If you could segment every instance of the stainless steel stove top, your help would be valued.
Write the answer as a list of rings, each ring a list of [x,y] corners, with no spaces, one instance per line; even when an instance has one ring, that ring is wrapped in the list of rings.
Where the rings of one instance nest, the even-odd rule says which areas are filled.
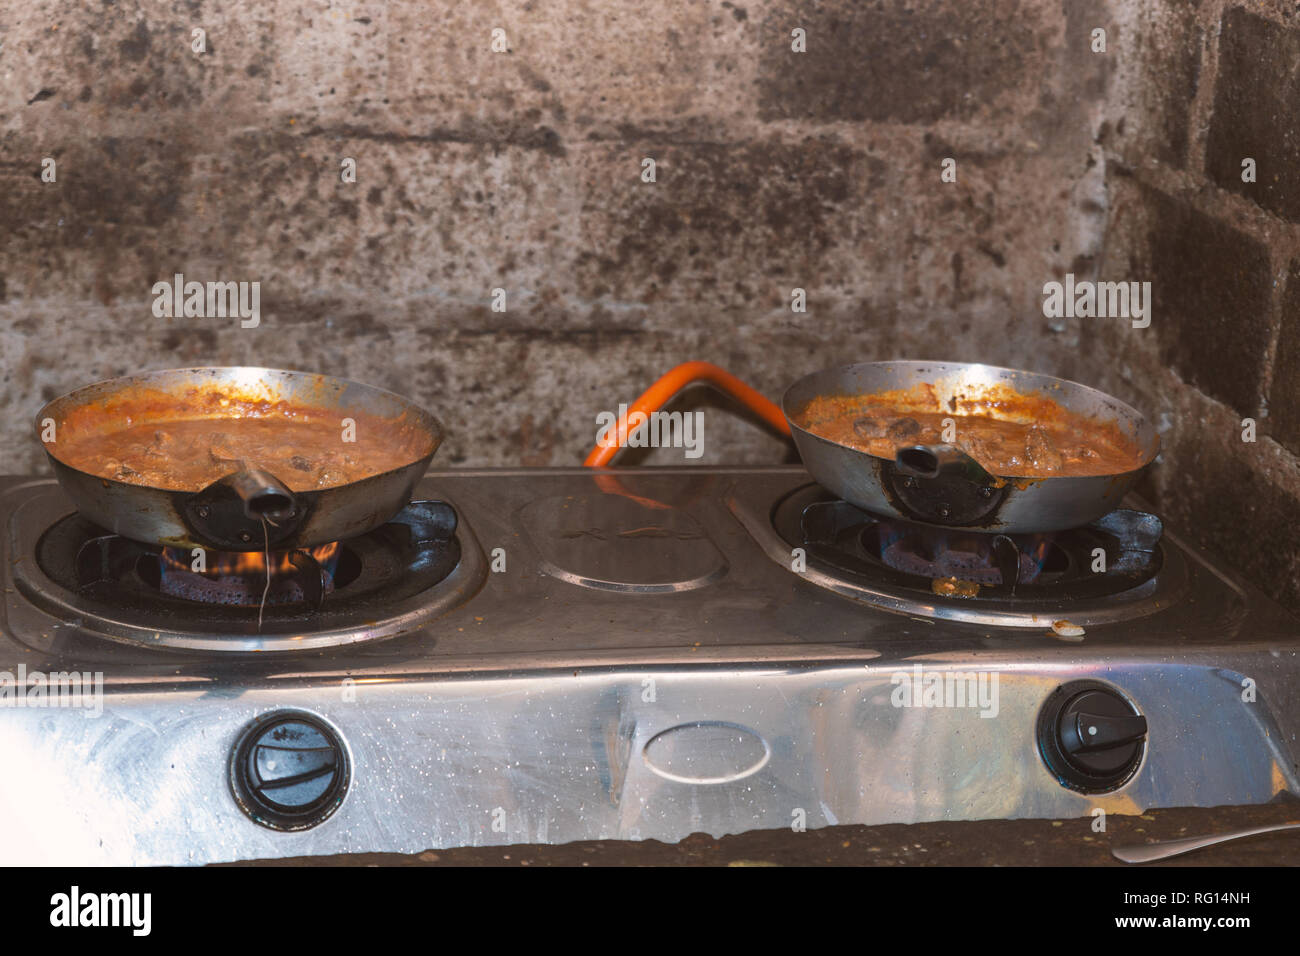
[[[106,609],[36,560],[47,531],[73,510],[53,481],[0,478],[0,518],[6,527],[0,669],[12,675],[0,709],[0,740],[10,761],[0,798],[12,826],[0,858],[5,863],[194,863],[267,857],[608,838],[678,840],[691,832],[980,818],[1076,817],[1170,806],[1266,802],[1282,789],[1299,793],[1300,623],[1164,531],[1158,573],[1099,598],[946,598],[847,573],[801,551],[783,514],[819,492],[794,468],[456,471],[427,475],[416,495],[454,508],[456,567],[416,594],[342,604],[346,588],[325,599],[319,631],[291,613],[270,615],[262,626],[167,604],[147,618]],[[31,689],[62,674],[103,688],[63,706]],[[1100,749],[1072,732],[1116,737]]]

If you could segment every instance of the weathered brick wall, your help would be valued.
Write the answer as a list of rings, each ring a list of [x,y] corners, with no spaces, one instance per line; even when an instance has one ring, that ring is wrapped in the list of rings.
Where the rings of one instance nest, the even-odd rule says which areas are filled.
[[[596,412],[630,399],[667,367],[692,357],[718,362],[774,397],[797,376],[851,359],[942,357],[1035,367],[1087,377],[1071,333],[1043,338],[1037,291],[1045,277],[1098,250],[1103,223],[1091,130],[1102,102],[1105,61],[1086,52],[1090,4],[1035,0],[769,2],[343,3],[120,0],[111,6],[0,1],[0,342],[4,363],[0,423],[9,471],[43,467],[25,425],[43,399],[97,377],[177,364],[258,363],[338,373],[410,394],[445,417],[451,434],[442,464],[577,464],[594,441]],[[153,318],[150,286],[178,271],[193,279],[261,281],[263,324],[250,331],[228,320]],[[777,460],[786,446],[740,418],[708,412],[705,462]],[[189,47],[193,26],[207,29],[208,52],[196,56]],[[957,183],[939,183],[941,159],[958,159]],[[357,159],[358,183],[340,182],[341,158]],[[507,313],[489,311],[490,289],[507,289]],[[45,156],[57,158],[57,184],[37,177]],[[808,313],[791,313],[792,288],[807,289]],[[510,52],[490,52],[491,29],[505,29]],[[791,52],[792,28],[807,30],[808,53]],[[657,183],[641,183],[642,158],[657,160]]]
[[[1134,403],[1159,423],[1165,450],[1142,488],[1164,514],[1293,608],[1300,607],[1300,11],[1293,3],[1180,2],[1151,0],[1126,9],[1120,35],[1140,33],[1108,99],[1105,157],[1110,214],[1099,274],[1105,280],[1151,281],[1154,304],[1151,327],[1139,330],[1113,320],[1090,319],[1083,344],[1093,356],[1099,384]],[[1257,422],[1257,441],[1243,442],[1243,419]],[[1243,182],[1243,159],[1256,162],[1256,182]]]

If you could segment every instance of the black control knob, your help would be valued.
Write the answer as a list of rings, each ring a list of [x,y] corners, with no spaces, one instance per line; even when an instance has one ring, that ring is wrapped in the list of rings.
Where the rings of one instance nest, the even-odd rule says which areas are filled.
[[[329,817],[341,803],[350,781],[350,765],[346,748],[335,731],[319,718],[302,712],[281,711],[261,717],[243,733],[232,754],[230,773],[232,791],[242,810],[257,823],[278,830],[300,830],[313,827]]]
[[[1096,681],[1074,681],[1058,687],[1045,703],[1039,715],[1037,731],[1039,749],[1046,765],[1064,786],[1085,793],[1099,793],[1117,789],[1130,779],[1141,763],[1148,729],[1146,720],[1128,700],[1111,687]]]

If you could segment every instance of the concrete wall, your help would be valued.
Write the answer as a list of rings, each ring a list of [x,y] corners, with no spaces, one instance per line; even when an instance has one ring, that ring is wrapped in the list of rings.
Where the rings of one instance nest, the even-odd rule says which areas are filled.
[[[1042,279],[1097,251],[1103,222],[1092,133],[1107,64],[1086,52],[1088,18],[1043,0],[812,4],[697,2],[428,3],[224,2],[70,4],[6,1],[1,19],[0,308],[5,378],[0,393],[0,431],[16,471],[42,465],[25,425],[43,399],[97,377],[189,363],[259,363],[339,373],[407,393],[443,415],[451,431],[442,464],[576,464],[594,441],[596,412],[630,399],[672,364],[695,357],[720,363],[773,397],[799,375],[852,358],[954,357],[1086,374],[1070,331],[1049,336],[1037,305]],[[230,319],[154,319],[150,286],[180,271],[190,279],[261,281],[262,326],[243,331]],[[706,461],[770,461],[785,454],[782,443],[725,412],[708,416]],[[958,183],[940,185],[940,159],[958,159]],[[57,159],[57,183],[39,181],[42,157]],[[792,288],[807,289],[808,313],[791,313]],[[807,30],[809,53],[791,52],[792,28]],[[489,311],[491,289],[507,290],[507,313]],[[505,29],[510,52],[491,53],[491,30]],[[342,158],[357,160],[358,182],[340,182]],[[207,53],[190,51],[194,26],[207,30]],[[641,182],[643,158],[657,160],[657,183]]]
[[[10,472],[44,469],[27,424],[43,400],[95,378],[184,364],[265,364],[342,374],[412,395],[447,421],[442,465],[576,464],[594,440],[596,414],[632,397],[672,364],[696,357],[720,363],[774,398],[797,376],[845,361],[907,357],[981,361],[1048,371],[1113,389],[1162,421],[1168,450],[1148,489],[1172,517],[1202,523],[1211,545],[1241,561],[1232,522],[1272,528],[1295,504],[1300,405],[1286,385],[1300,359],[1294,307],[1298,161],[1295,15],[1279,2],[1240,10],[1159,0],[893,0],[495,3],[109,2],[100,5],[0,0],[0,434]],[[1144,331],[1110,320],[1044,318],[1042,284],[1070,273],[1156,281],[1155,321]],[[260,281],[263,319],[255,330],[224,318],[156,319],[150,287],[179,271],[191,279]],[[781,460],[788,448],[705,392],[687,396],[682,407],[709,406],[704,462]],[[1233,155],[1244,136],[1261,164],[1253,189],[1233,183]],[[1298,547],[1277,545],[1289,567],[1265,587],[1295,602]],[[1231,439],[1239,416],[1259,414],[1264,438],[1248,448]],[[940,183],[940,162],[957,159],[957,183]],[[792,288],[807,289],[808,312],[790,311]],[[490,311],[491,289],[506,289],[508,312]],[[340,182],[342,159],[356,159],[357,183]],[[808,53],[791,52],[793,28],[806,30]],[[1091,51],[1093,28],[1107,29],[1106,53]],[[45,157],[57,160],[57,182],[40,180]],[[508,51],[491,52],[492,29],[504,29]],[[645,157],[657,161],[657,182],[640,180]],[[191,51],[193,28],[206,30],[206,52]],[[658,450],[647,461],[681,462],[680,455]]]
[[[1109,100],[1104,147],[1110,214],[1099,273],[1104,279],[1151,281],[1156,310],[1150,329],[1138,330],[1095,319],[1084,335],[1099,385],[1131,401],[1160,424],[1165,451],[1142,487],[1164,515],[1292,608],[1300,608],[1300,10],[1293,3],[1186,3],[1152,0],[1126,10],[1121,28],[1141,41]],[[1242,182],[1245,158],[1256,160],[1256,182]],[[1256,422],[1256,442],[1243,442],[1245,418]]]

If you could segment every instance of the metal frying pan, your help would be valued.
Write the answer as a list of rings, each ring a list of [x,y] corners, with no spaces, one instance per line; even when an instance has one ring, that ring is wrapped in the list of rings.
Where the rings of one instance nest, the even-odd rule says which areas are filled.
[[[852,504],[872,513],[958,529],[1015,533],[1047,532],[1083,526],[1115,509],[1160,447],[1154,427],[1136,410],[1103,392],[1071,381],[1030,372],[966,363],[900,361],[858,364],[819,372],[799,380],[784,393],[782,408],[805,466],[819,483]],[[913,387],[925,383],[932,385],[938,411],[947,411],[951,400],[976,399],[992,390],[1009,388],[1023,395],[1042,394],[1067,410],[1101,422],[1112,422],[1141,449],[1142,465],[1134,470],[1113,475],[1033,477],[992,475],[960,449],[949,445],[902,447],[892,461],[821,437],[799,425],[799,414],[815,398],[827,396],[851,397]]]
[[[315,546],[358,535],[382,525],[404,507],[442,440],[443,428],[432,415],[390,391],[319,374],[252,367],[215,367],[157,371],[88,385],[51,401],[35,417],[38,436],[52,419],[56,441],[43,443],[59,482],[87,520],[126,537],[147,543],[228,551],[283,550]],[[106,432],[122,427],[128,414],[133,425],[196,418],[196,401],[214,392],[233,401],[284,401],[332,416],[380,419],[403,437],[403,446],[413,448],[411,460],[403,466],[350,483],[304,491],[290,491],[276,476],[247,465],[199,491],[183,491],[128,483],[87,473],[60,460],[58,438],[69,427],[100,427]]]

